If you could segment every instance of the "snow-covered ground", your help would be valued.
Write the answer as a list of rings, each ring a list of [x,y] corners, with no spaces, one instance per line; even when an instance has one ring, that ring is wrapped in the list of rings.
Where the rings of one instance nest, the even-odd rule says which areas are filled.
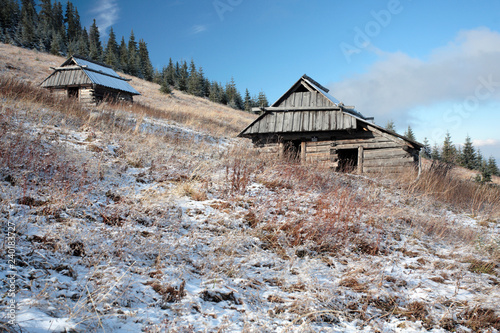
[[[388,181],[321,170],[311,170],[277,161],[260,160],[247,150],[246,143],[231,139],[214,137],[168,122],[146,118],[128,119],[130,130],[105,131],[92,127],[42,121],[20,114],[3,115],[0,136],[4,155],[11,144],[15,154],[0,165],[1,279],[0,324],[14,332],[422,332],[496,332],[500,329],[499,220],[458,212],[427,197],[413,197]],[[9,278],[15,273],[16,325],[9,325]],[[15,267],[9,267],[8,226],[15,225]],[[41,120],[51,112],[39,110]]]

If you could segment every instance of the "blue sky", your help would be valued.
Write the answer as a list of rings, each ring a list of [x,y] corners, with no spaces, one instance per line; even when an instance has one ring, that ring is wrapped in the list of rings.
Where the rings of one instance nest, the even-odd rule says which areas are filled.
[[[346,105],[353,105],[366,116],[374,116],[377,124],[384,126],[390,120],[394,120],[398,132],[403,133],[410,124],[420,142],[427,137],[431,144],[442,142],[448,130],[454,143],[461,144],[468,134],[486,158],[492,155],[500,162],[500,131],[497,127],[500,120],[500,1],[470,1],[384,0],[380,1],[300,0],[80,0],[75,0],[83,24],[88,27],[92,18],[96,18],[104,40],[111,25],[120,39],[123,35],[127,41],[132,28],[137,38],[142,38],[147,42],[153,66],[160,68],[167,64],[170,56],[174,61],[193,59],[198,66],[202,66],[207,78],[225,83],[233,76],[241,93],[248,88],[253,95],[263,89],[271,103],[276,101],[304,72],[330,89],[330,93]]]

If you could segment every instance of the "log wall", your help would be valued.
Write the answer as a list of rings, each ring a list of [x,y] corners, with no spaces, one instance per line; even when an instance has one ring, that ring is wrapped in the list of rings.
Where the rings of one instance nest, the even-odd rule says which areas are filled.
[[[311,141],[303,141],[301,145],[300,158],[302,163],[313,163],[322,166],[336,169],[343,165],[343,161],[339,161],[344,151],[351,150],[349,156],[355,156],[358,173],[401,172],[417,165],[418,159],[418,152],[407,145],[401,139],[375,131],[371,132],[364,131],[350,134],[346,133],[339,135],[335,140]],[[264,153],[281,155],[284,145],[280,143],[265,143],[259,150]]]

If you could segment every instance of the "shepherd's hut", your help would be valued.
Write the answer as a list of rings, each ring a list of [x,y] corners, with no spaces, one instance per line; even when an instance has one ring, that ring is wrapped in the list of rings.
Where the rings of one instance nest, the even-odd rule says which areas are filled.
[[[288,91],[269,107],[257,108],[253,110],[261,112],[260,116],[243,130],[238,136],[252,139],[254,146],[266,153],[275,154],[298,160],[302,163],[316,163],[342,171],[354,171],[359,173],[388,172],[398,172],[419,166],[419,152],[423,145],[373,123],[373,118],[367,118],[350,106],[346,106],[329,94],[329,90],[304,74]]]
[[[133,102],[133,95],[139,95],[141,94],[128,83],[130,80],[119,76],[110,66],[83,58],[75,55],[66,60],[61,66],[53,69],[53,73],[41,83],[41,87],[58,90],[66,90],[68,96],[78,98],[82,103],[93,104],[97,104],[104,100],[125,101]]]

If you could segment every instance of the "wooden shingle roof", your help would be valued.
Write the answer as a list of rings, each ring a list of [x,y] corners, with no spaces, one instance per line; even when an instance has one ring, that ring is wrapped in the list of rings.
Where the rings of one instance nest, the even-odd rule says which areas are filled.
[[[129,80],[119,76],[111,67],[76,56],[72,56],[63,63],[60,67],[54,68],[54,72],[41,83],[41,86],[46,88],[61,89],[72,87],[90,85],[96,85],[134,95],[139,95],[141,94],[128,83]]]

